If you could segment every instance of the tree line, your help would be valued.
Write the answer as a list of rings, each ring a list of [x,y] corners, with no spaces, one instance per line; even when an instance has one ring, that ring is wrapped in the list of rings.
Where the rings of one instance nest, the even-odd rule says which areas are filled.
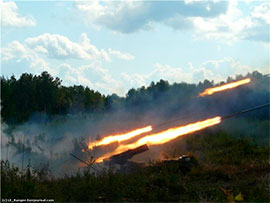
[[[214,86],[214,81],[205,80],[197,84],[179,83],[169,84],[169,82],[164,80],[155,83],[153,82],[147,87],[143,86],[137,89],[133,88],[128,91],[125,97],[120,97],[116,94],[108,95],[104,95],[87,87],[81,85],[67,86],[61,85],[62,81],[58,77],[54,78],[47,72],[43,72],[39,75],[33,75],[29,73],[24,73],[17,79],[13,76],[8,78],[1,76],[1,116],[4,121],[10,123],[19,123],[27,121],[34,113],[41,113],[46,115],[69,114],[73,114],[81,112],[86,113],[102,113],[124,109],[138,111],[138,109],[143,112],[152,108],[160,108],[160,105],[169,105],[176,102],[178,106],[183,106],[206,88]],[[243,78],[247,76],[260,81],[256,86],[256,90],[264,97],[269,94],[269,78],[256,71],[245,76],[240,75],[236,76],[235,80]],[[229,77],[226,82],[230,82],[235,79]],[[255,91],[254,87],[251,91]]]

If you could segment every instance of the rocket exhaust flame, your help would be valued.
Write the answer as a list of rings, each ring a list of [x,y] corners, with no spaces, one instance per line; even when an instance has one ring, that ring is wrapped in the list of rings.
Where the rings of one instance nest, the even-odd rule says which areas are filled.
[[[269,107],[270,103],[266,103],[266,104],[259,105],[254,107],[237,112],[226,116],[220,117],[219,116],[194,123],[188,124],[184,126],[174,127],[158,133],[147,135],[141,138],[135,142],[130,144],[123,145],[123,144],[118,146],[114,151],[106,154],[95,161],[97,163],[103,162],[103,160],[109,158],[114,155],[121,153],[128,150],[139,146],[144,144],[151,145],[156,145],[163,144],[172,140],[178,137],[201,130],[205,128],[219,124],[223,120],[243,114],[249,112],[257,110],[265,107]]]
[[[230,83],[215,87],[211,88],[208,88],[203,92],[198,95],[201,96],[211,95],[217,92],[223,91],[229,89],[230,89],[246,84],[250,82],[252,80],[249,78],[241,80],[234,82]]]
[[[182,126],[170,128],[164,131],[158,133],[147,135],[141,138],[135,142],[130,144],[123,145],[119,145],[114,151],[103,156],[97,159],[96,162],[99,163],[103,161],[103,159],[109,158],[111,156],[116,154],[121,153],[129,149],[138,147],[139,146],[146,144],[149,146],[152,145],[156,145],[163,144],[172,140],[178,137],[201,130],[208,127],[218,124],[221,122],[221,117],[216,117],[208,119],[201,121],[200,121]]]
[[[137,141],[137,144],[140,145],[144,144],[153,145],[163,144],[172,140],[182,135],[188,134],[217,124],[221,122],[221,117],[217,117],[209,119],[203,121],[199,121],[195,123],[193,123],[183,126],[171,128],[162,132],[143,137]]]
[[[144,133],[152,131],[152,126],[148,126],[146,127],[137,129],[124,134],[113,135],[109,135],[109,136],[103,138],[103,139],[96,143],[90,143],[88,146],[89,149],[93,149],[93,147],[97,146],[106,145],[110,144],[114,142],[119,142],[127,140]]]

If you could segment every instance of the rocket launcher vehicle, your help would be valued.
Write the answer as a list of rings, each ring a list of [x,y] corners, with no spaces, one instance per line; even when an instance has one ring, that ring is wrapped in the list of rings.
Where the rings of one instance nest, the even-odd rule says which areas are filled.
[[[117,164],[122,165],[124,164],[130,159],[134,156],[138,154],[142,153],[149,150],[149,149],[147,145],[148,144],[144,144],[134,149],[131,149],[126,151],[119,154],[114,155],[106,159],[104,159],[104,163],[107,165],[112,165]]]

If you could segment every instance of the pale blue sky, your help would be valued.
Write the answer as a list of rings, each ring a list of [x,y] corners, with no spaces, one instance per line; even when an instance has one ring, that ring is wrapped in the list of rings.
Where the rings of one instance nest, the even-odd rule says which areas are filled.
[[[257,70],[263,73],[269,73],[269,40],[270,4],[265,1],[196,1],[192,0],[164,2],[160,1],[93,1],[61,1],[57,2],[47,1],[1,1],[1,71],[3,76],[10,76],[14,74],[17,78],[24,72],[39,74],[45,70],[63,80],[63,85],[84,85],[105,94],[117,93],[123,97],[131,87],[148,86],[151,81],[167,80],[171,83],[176,82],[190,82],[195,83],[208,79],[218,82],[236,74],[244,74]]]

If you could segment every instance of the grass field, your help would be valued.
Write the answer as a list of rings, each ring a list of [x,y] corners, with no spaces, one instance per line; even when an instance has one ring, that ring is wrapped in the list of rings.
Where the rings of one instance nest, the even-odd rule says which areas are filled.
[[[235,138],[223,132],[212,132],[204,131],[195,135],[185,138],[186,148],[199,160],[199,165],[191,169],[188,173],[184,174],[180,171],[171,170],[165,165],[159,162],[150,164],[149,166],[130,174],[122,174],[114,173],[110,170],[106,170],[101,174],[94,174],[87,168],[72,176],[52,177],[47,169],[35,171],[30,167],[23,172],[13,166],[8,162],[1,161],[1,178],[2,198],[42,198],[53,199],[57,202],[102,202],[106,201],[113,202],[131,201],[142,202],[158,202],[162,201],[171,202],[198,202],[204,201],[217,202],[234,201],[235,196],[241,192],[243,198],[245,202],[269,202],[269,183],[270,179],[269,146],[261,146],[242,138]]]

